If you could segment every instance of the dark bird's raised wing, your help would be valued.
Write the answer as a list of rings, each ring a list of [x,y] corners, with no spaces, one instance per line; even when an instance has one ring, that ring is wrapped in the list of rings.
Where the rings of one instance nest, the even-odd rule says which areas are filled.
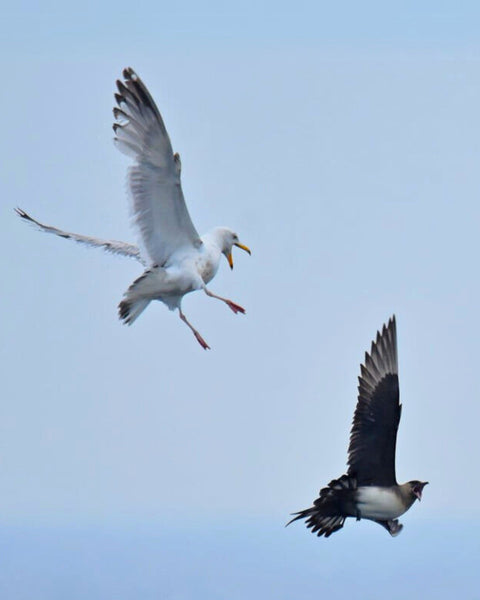
[[[370,485],[389,486],[396,484],[395,463],[396,438],[401,412],[401,406],[399,402],[399,392],[396,329],[395,317],[392,317],[387,325],[377,335],[376,341],[372,343],[371,351],[365,355],[365,364],[361,366],[358,389],[359,393],[351,433],[348,454],[349,475],[356,478],[358,486]]]
[[[140,233],[142,252],[145,256],[145,263],[163,266],[175,251],[183,247],[199,247],[202,243],[189,215],[184,199],[180,181],[181,166],[179,156],[173,153],[171,143],[163,121],[157,107],[143,82],[131,68],[123,70],[123,81],[117,81],[118,92],[115,96],[118,107],[113,108],[116,122],[113,126],[116,135],[115,142],[121,151],[134,158],[135,163],[129,172],[129,182],[132,195],[134,221]]]

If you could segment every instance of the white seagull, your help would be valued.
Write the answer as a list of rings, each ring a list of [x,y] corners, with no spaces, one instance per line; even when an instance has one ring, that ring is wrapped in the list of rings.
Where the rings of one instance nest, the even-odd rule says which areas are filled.
[[[216,274],[222,253],[233,269],[232,247],[236,246],[251,254],[250,249],[241,243],[236,233],[225,227],[217,227],[200,237],[190,218],[181,187],[181,164],[179,154],[173,152],[170,140],[158,108],[142,81],[130,67],[123,70],[123,81],[116,80],[118,92],[114,95],[118,106],[113,108],[114,118],[115,143],[121,151],[134,159],[134,164],[129,170],[128,178],[131,195],[133,221],[139,235],[140,247],[123,242],[108,240],[66,232],[38,222],[21,209],[16,209],[17,214],[43,231],[95,247],[101,247],[108,252],[138,259],[145,267],[144,273],[130,285],[119,305],[119,316],[128,326],[134,322],[152,300],[160,300],[171,310],[178,309],[180,318],[186,323],[204,349],[210,348],[203,338],[187,319],[180,306],[184,294],[201,289],[209,296],[223,301],[236,314],[246,312],[241,306],[226,298],[216,295],[206,287]]]

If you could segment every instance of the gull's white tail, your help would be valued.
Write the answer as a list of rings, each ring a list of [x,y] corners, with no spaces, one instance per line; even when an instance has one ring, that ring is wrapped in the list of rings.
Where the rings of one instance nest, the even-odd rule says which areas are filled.
[[[127,297],[119,303],[119,318],[126,324],[131,325],[140,315],[143,312],[150,302],[150,299],[142,299],[134,300]]]
[[[147,270],[133,282],[125,293],[123,299],[119,305],[119,318],[126,324],[131,325],[140,315],[145,309],[151,301],[157,297],[155,293],[155,283],[160,275],[158,268],[154,267]]]

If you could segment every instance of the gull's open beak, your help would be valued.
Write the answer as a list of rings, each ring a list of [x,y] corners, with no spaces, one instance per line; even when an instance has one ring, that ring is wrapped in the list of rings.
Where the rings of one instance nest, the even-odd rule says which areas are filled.
[[[242,244],[238,243],[234,243],[234,245],[240,248],[246,252],[250,255],[251,255],[251,253],[250,249],[246,246]],[[226,256],[229,264],[230,268],[233,269],[233,260],[232,253],[230,250],[230,253]]]
[[[251,253],[250,249],[246,246],[242,244],[238,243],[234,243],[234,245],[240,248],[246,252],[250,255],[251,255]]]

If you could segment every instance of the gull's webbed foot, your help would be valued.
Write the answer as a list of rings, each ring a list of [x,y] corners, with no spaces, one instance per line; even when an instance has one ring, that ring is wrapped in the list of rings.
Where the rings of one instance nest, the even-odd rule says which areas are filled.
[[[244,308],[230,300],[225,300],[226,303],[232,311],[236,314],[238,313],[245,314],[246,312]]]
[[[202,348],[206,350],[210,348],[206,342],[203,338],[198,332],[199,331],[194,331],[194,334],[197,340],[202,347]]]
[[[190,329],[199,343],[202,347],[202,348],[206,350],[210,348],[206,342],[200,334],[192,325],[188,320],[180,308],[179,309],[179,316],[181,319]]]
[[[228,299],[220,296],[211,292],[208,288],[204,287],[203,289],[208,296],[222,301],[226,303],[232,311],[236,314],[238,313],[245,314],[245,309],[239,305]]]

